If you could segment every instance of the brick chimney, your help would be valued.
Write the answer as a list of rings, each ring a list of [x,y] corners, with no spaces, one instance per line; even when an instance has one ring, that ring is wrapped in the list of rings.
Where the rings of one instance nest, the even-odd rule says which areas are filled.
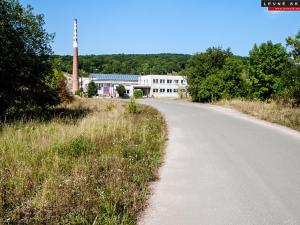
[[[72,86],[72,91],[74,95],[75,93],[75,92],[79,90],[79,82],[78,65],[78,42],[77,25],[77,20],[75,17],[74,22],[74,26],[73,43],[73,67]]]

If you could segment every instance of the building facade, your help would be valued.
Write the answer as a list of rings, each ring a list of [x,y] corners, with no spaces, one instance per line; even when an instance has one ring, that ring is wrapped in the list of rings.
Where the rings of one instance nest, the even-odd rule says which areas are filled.
[[[186,91],[187,83],[186,79],[182,76],[164,75],[147,75],[145,76],[141,76],[139,82],[140,89],[143,89],[143,86],[147,87],[149,91],[145,91],[147,92],[149,97],[164,98],[164,97],[169,98],[175,98],[179,97],[179,92],[183,91],[185,92]]]
[[[185,78],[181,76],[165,75],[147,75],[143,76],[135,75],[108,74],[90,74],[89,78],[82,78],[80,81],[82,88],[86,91],[89,82],[94,81],[98,88],[98,96],[106,96],[119,97],[116,89],[119,85],[123,85],[125,88],[128,96],[133,96],[134,90],[139,89],[143,91],[145,97],[166,98],[179,98],[179,92],[186,92],[187,82]]]

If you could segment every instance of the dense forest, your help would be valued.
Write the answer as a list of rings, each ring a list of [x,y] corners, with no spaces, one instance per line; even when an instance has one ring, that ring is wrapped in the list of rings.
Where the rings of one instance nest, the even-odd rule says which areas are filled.
[[[144,75],[151,74],[173,74],[185,69],[188,60],[190,59],[191,55],[179,54],[115,54],[113,55],[85,55],[79,56],[79,67],[81,76],[87,76],[91,73],[118,74],[140,74]],[[55,55],[53,58],[57,68],[61,70],[66,72],[71,73],[72,67],[72,56],[62,56]]]

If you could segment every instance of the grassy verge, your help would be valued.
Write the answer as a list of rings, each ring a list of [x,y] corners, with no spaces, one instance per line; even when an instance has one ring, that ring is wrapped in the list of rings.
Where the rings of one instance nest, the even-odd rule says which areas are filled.
[[[240,100],[234,99],[236,100],[223,100],[215,104],[231,107],[237,110],[251,115],[264,120],[286,126],[294,129],[300,131],[300,107],[293,107],[286,105],[279,104],[274,102],[268,103],[256,101],[252,101]]]
[[[0,224],[101,224],[135,224],[137,215],[144,206],[149,191],[148,186],[149,182],[156,179],[156,173],[162,159],[165,137],[165,122],[157,110],[146,106],[138,106],[138,112],[134,114],[127,113],[128,103],[120,102],[92,100],[77,100],[67,107],[70,115],[57,116],[46,122],[38,121],[17,122],[8,124],[2,124],[0,139]],[[75,111],[85,112],[83,116],[73,117]]]

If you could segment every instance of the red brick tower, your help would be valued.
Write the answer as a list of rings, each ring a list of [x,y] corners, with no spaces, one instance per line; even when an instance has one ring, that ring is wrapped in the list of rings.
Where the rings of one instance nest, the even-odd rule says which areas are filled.
[[[74,26],[73,43],[73,68],[72,85],[72,91],[74,95],[75,93],[75,92],[79,90],[79,83],[78,66],[78,42],[77,25],[77,19],[74,19]]]

